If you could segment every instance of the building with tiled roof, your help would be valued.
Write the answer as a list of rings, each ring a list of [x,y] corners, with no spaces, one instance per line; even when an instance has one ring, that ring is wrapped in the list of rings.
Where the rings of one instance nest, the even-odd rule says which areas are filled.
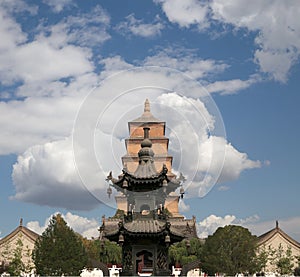
[[[13,256],[14,250],[18,247],[22,247],[22,261],[27,268],[33,268],[34,266],[31,256],[32,252],[34,248],[35,242],[39,236],[38,234],[29,229],[23,225],[23,220],[21,219],[18,227],[9,234],[0,240],[0,264],[5,265],[9,264]]]
[[[265,233],[258,237],[258,247],[260,251],[264,250],[270,253],[272,249],[276,254],[281,249],[283,252],[284,256],[286,252],[290,248],[292,258],[293,260],[294,268],[298,266],[298,262],[297,257],[300,257],[300,243],[293,239],[280,228],[279,227],[278,221],[276,221],[276,227],[271,230]],[[270,255],[264,272],[276,272],[276,264],[272,263],[272,258]]]

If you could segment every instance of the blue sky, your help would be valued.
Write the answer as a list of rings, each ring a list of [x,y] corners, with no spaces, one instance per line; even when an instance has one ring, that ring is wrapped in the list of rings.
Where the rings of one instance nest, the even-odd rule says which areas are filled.
[[[36,231],[41,232],[52,214],[60,211],[74,229],[86,236],[95,236],[103,214],[110,215],[114,214],[113,201],[106,196],[105,174],[112,169],[116,177],[121,172],[120,158],[124,153],[124,138],[128,137],[127,122],[142,114],[144,100],[147,96],[152,104],[154,115],[167,122],[171,153],[174,157],[174,172],[182,172],[187,178],[185,200],[179,204],[183,214],[189,217],[196,215],[199,235],[206,236],[225,224],[242,224],[258,236],[276,226],[274,220],[279,220],[280,227],[296,240],[300,241],[299,163],[300,149],[299,77],[300,25],[297,19],[300,11],[299,1],[220,1],[175,0],[133,1],[82,1],[66,0],[30,1],[13,0],[0,2],[0,124],[1,128],[0,151],[0,176],[1,184],[0,207],[0,237],[5,236],[15,228],[22,216],[26,225]]]

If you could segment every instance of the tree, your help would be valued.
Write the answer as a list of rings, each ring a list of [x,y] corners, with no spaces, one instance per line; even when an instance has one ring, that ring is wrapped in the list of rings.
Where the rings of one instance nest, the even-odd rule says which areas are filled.
[[[13,255],[12,259],[9,264],[8,269],[8,273],[12,276],[20,276],[21,272],[24,272],[25,268],[25,266],[23,262],[22,261],[22,256],[23,244],[21,239],[20,238],[17,240],[16,247],[13,251]]]
[[[37,239],[33,252],[33,259],[37,272],[37,274],[45,276],[47,275],[56,276],[64,274],[65,275],[79,275],[81,269],[86,265],[87,259],[85,249],[79,236],[69,227],[67,225],[60,214],[57,214],[52,217],[48,226],[41,236],[41,237]]]
[[[300,254],[299,256],[295,256],[295,258],[298,262],[298,266],[294,269],[294,276],[300,276]]]
[[[4,249],[1,252],[1,260],[2,260],[0,272],[1,274],[6,271],[8,270],[8,266],[11,259],[11,252],[10,245],[11,244],[7,243],[4,245]]]
[[[202,245],[201,241],[197,238],[192,238],[192,239],[188,241],[186,240],[176,243],[170,246],[169,251],[169,255],[170,263],[173,264],[181,263],[181,266],[187,264],[196,260],[200,259],[201,253]]]
[[[91,262],[93,261],[97,261],[102,262],[106,264],[117,264],[121,263],[122,259],[122,249],[119,245],[114,242],[111,242],[107,240],[103,241],[97,240],[89,240],[85,238],[83,238],[83,242],[88,258],[88,265],[91,266]]]
[[[218,272],[233,276],[237,273],[251,273],[256,272],[257,268],[256,259],[256,246],[257,238],[250,233],[249,230],[240,226],[230,225],[218,228],[214,234],[208,237],[204,245],[203,250],[202,263],[203,269],[211,275],[213,275]]]
[[[122,249],[117,243],[108,241],[109,240],[104,240],[106,241],[99,241],[100,245],[100,253],[99,251],[100,257],[100,261],[104,263],[109,264],[107,263],[117,264],[121,263],[122,259]]]
[[[285,252],[284,250],[281,244],[280,244],[277,251],[277,258],[276,262],[277,270],[280,275],[291,275],[293,271],[293,258],[291,249],[292,248],[288,247]]]
[[[272,255],[273,252],[271,250],[270,245],[268,251],[265,247],[260,248],[257,250],[256,259],[257,272],[263,271],[264,272],[266,268],[267,264],[269,260]]]

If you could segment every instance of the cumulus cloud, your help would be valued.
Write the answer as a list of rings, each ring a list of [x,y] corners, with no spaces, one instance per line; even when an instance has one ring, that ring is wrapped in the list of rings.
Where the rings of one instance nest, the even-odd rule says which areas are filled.
[[[114,157],[110,149],[101,145],[110,145],[110,136],[103,134],[96,136],[97,148],[101,147],[99,155],[107,161],[99,166],[97,162],[93,163],[91,161],[93,157],[91,153],[86,154],[84,147],[77,151],[77,163],[75,163],[72,141],[70,137],[65,139],[46,143],[47,144],[33,146],[26,150],[24,154],[18,156],[17,162],[13,167],[13,172],[12,176],[16,194],[10,198],[16,200],[54,207],[61,207],[73,210],[90,210],[105,202],[111,206],[115,205],[113,198],[108,198],[106,193],[107,185],[105,181],[106,174],[111,170],[116,168],[120,171],[120,166],[114,164]],[[118,139],[115,144],[119,143]],[[119,157],[122,155],[118,153]]]
[[[300,23],[296,18],[300,11],[298,0],[286,1],[283,2],[279,0],[273,1],[251,1],[251,5],[246,1],[227,1],[215,0],[210,3],[213,16],[212,17],[220,22],[233,25],[236,28],[245,28],[256,33],[256,37],[255,42],[258,48],[255,52],[254,58],[259,65],[262,72],[268,73],[276,80],[284,83],[287,79],[288,73],[291,67],[298,61],[300,52],[300,41],[299,37],[300,29]]]
[[[212,235],[217,229],[217,228],[226,226],[227,225],[232,224],[236,218],[234,215],[226,215],[224,218],[216,216],[217,215],[211,215],[199,223],[198,224],[198,236],[201,238],[205,238],[209,236],[207,235]]]
[[[251,216],[245,219],[238,219],[236,216],[232,215],[226,215],[223,217],[218,216],[214,215],[211,215],[206,218],[198,223],[197,228],[198,232],[198,236],[201,238],[207,238],[208,236],[213,234],[219,227],[223,227],[227,225],[240,225],[246,227],[251,223],[255,223],[259,221],[259,219],[258,215]],[[268,231],[270,230],[266,230],[264,231]]]
[[[53,45],[51,37],[47,37],[41,36],[32,41],[27,41],[27,36],[22,31],[20,26],[10,17],[4,16],[0,17],[2,21],[0,33],[6,38],[0,46],[1,50],[0,55],[0,71],[1,83],[5,85],[10,85],[17,81],[23,82],[46,81],[70,77],[75,77],[93,70],[93,66],[90,60],[91,56],[91,52],[86,49],[72,45],[65,44],[59,46]]]
[[[258,215],[253,215],[246,218],[239,218],[234,215],[225,215],[224,217],[213,215],[211,215],[199,222],[197,225],[198,236],[205,239],[208,235],[212,235],[217,229],[219,227],[223,227],[227,225],[239,225],[244,227],[248,229],[254,235],[259,236],[275,228],[276,224],[275,220],[278,220],[279,226],[283,231],[296,240],[300,242],[300,229],[299,225],[300,217],[278,218],[271,221],[262,221]]]
[[[177,23],[181,27],[188,27],[192,25],[196,25],[200,29],[205,29],[209,25],[206,16],[209,10],[208,10],[207,6],[199,1],[195,0],[188,0],[184,1],[178,0],[155,0],[154,2],[162,5],[162,8],[166,15],[169,21],[173,23]]]
[[[161,30],[165,27],[164,26],[160,21],[160,17],[159,19],[158,15],[152,23],[144,23],[143,20],[137,19],[135,18],[134,14],[131,14],[126,17],[126,21],[122,22],[116,26],[116,29],[125,34],[132,34],[136,36],[147,37],[154,37],[161,34]]]
[[[139,62],[141,66],[158,65],[178,68],[179,72],[170,68],[148,67],[140,68],[123,60],[119,55],[99,60],[103,70],[97,75],[92,59],[94,54],[89,43],[90,35],[98,35],[97,31],[105,32],[98,44],[110,38],[105,29],[110,25],[110,16],[98,5],[92,12],[70,16],[55,24],[47,26],[41,25],[30,39],[13,16],[3,9],[2,23],[0,30],[6,39],[0,42],[0,76],[4,86],[14,85],[18,81],[14,94],[20,98],[0,103],[0,122],[2,129],[0,148],[0,154],[19,153],[12,175],[15,188],[15,194],[12,199],[43,205],[85,210],[91,209],[102,203],[114,205],[113,198],[108,199],[105,193],[106,185],[104,181],[107,173],[112,169],[116,175],[120,173],[122,168],[120,157],[125,153],[124,140],[128,135],[127,122],[141,115],[145,98],[149,98],[154,107],[153,112],[157,117],[166,120],[170,139],[170,152],[174,157],[174,170],[185,174],[193,194],[204,196],[217,181],[236,179],[243,170],[259,167],[259,163],[249,159],[247,155],[238,151],[226,141],[225,135],[219,112],[213,101],[208,101],[209,93],[192,78],[199,80],[223,71],[229,66],[224,63],[212,60],[197,59],[192,51],[164,50]],[[137,27],[139,32],[150,25],[131,17],[127,20]],[[101,80],[101,84],[92,90]],[[60,192],[67,190],[66,195]],[[73,137],[70,136],[73,127]]]
[[[202,31],[210,25],[217,24],[232,26],[233,31],[239,29],[243,29],[247,30],[255,35],[254,43],[257,49],[254,52],[253,61],[258,64],[262,73],[266,73],[274,79],[280,82],[286,82],[288,78],[288,74],[292,66],[296,64],[299,60],[300,48],[300,24],[297,18],[300,11],[300,7],[297,0],[283,1],[279,0],[271,1],[264,1],[256,0],[251,2],[244,0],[235,0],[229,1],[215,0],[202,2],[194,0],[185,1],[155,0],[154,2],[161,4],[162,9],[165,13],[170,22],[179,24],[182,27],[189,27],[195,25]]]
[[[139,116],[143,109],[144,100],[148,97],[153,105],[153,115],[167,122],[168,131],[167,135],[170,139],[170,154],[174,156],[174,169],[178,172],[183,172],[186,176],[190,195],[199,196],[204,196],[216,182],[226,181],[236,179],[242,171],[260,166],[260,162],[251,161],[245,153],[241,153],[228,143],[220,127],[224,127],[217,109],[212,103],[202,101],[200,97],[209,97],[208,93],[198,88],[193,82],[189,85],[190,79],[180,73],[168,69],[152,68],[134,68],[107,79],[87,97],[80,107],[74,127],[73,136],[73,149],[72,147],[67,128],[63,128],[67,139],[54,140],[48,143],[30,147],[25,153],[19,156],[18,161],[14,166],[13,177],[16,192],[14,199],[45,205],[63,207],[71,209],[90,209],[103,202],[109,205],[114,205],[112,198],[108,199],[105,193],[106,187],[104,180],[111,169],[115,175],[121,173],[120,157],[125,153],[124,140],[128,135],[127,122]],[[67,189],[70,193],[63,195],[59,194],[62,189]],[[55,120],[60,120],[64,118],[58,116]],[[94,201],[89,193],[96,197]],[[74,107],[74,100],[69,104]],[[76,169],[73,162],[75,157]],[[79,170],[80,178],[76,175]],[[59,123],[54,121],[54,126]]]
[[[51,142],[41,145],[34,146],[28,149],[24,154],[19,156],[17,162],[14,166],[12,176],[16,192],[12,199],[55,207],[65,207],[71,209],[91,209],[98,205],[99,203],[82,184],[75,167],[72,149],[71,139],[66,139],[61,141]]]
[[[93,218],[91,219],[67,212],[66,214],[62,214],[62,216],[68,225],[70,227],[76,232],[87,238],[96,238],[100,235],[99,234],[98,228],[100,224],[97,220]],[[31,221],[26,224],[27,228],[28,228],[39,234],[42,234],[49,224],[50,220],[51,219],[53,215],[52,215],[46,219],[43,226],[37,221]]]

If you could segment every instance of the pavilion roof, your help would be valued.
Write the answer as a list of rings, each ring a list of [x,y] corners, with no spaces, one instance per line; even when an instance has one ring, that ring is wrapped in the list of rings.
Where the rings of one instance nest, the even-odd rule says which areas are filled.
[[[111,237],[117,235],[120,231],[121,228],[128,233],[133,235],[144,234],[157,234],[161,233],[168,228],[169,228],[171,234],[177,237],[188,238],[197,237],[196,227],[194,220],[179,219],[173,220],[172,219],[168,221],[155,219],[143,219],[135,220],[128,222],[123,222],[122,220],[110,219],[106,219],[104,226],[102,225],[105,237]]]

